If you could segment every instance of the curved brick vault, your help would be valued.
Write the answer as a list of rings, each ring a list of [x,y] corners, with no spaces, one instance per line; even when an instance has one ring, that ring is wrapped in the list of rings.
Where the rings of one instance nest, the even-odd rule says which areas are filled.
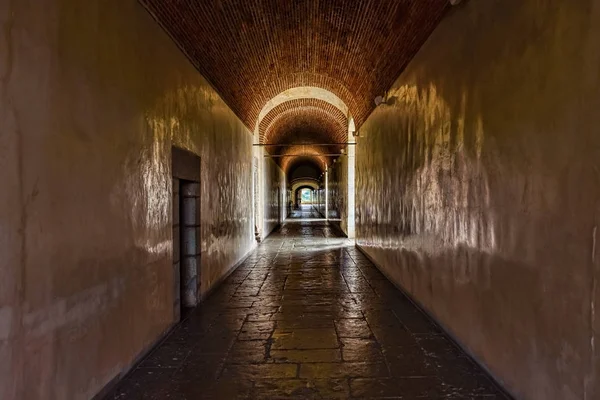
[[[288,175],[293,168],[301,164],[301,160],[313,160],[314,163],[319,166],[320,170],[324,171],[329,162],[332,158],[324,155],[333,152],[331,151],[339,152],[339,147],[335,150],[331,150],[331,148],[327,146],[303,145],[296,145],[292,146],[286,147],[276,152],[271,152],[274,154],[284,156],[279,158],[281,167]]]
[[[317,140],[340,143],[347,141],[347,117],[337,108],[331,104],[322,100],[308,98],[287,101],[273,108],[261,121],[259,127],[259,133],[260,143],[283,143],[282,137],[287,131],[298,130],[299,135],[303,131],[308,135],[320,132],[325,133],[327,137],[315,138],[309,138],[305,136],[299,136],[294,140],[291,136],[286,139],[295,141],[313,142]]]
[[[314,178],[318,180],[319,176],[324,171],[324,167],[327,162],[322,156],[318,155],[306,155],[308,156],[294,157],[287,158],[283,166],[286,170],[287,179],[291,181],[294,177],[294,173],[296,169],[306,166],[311,166],[319,171],[316,176],[308,176],[303,173],[301,178]],[[298,176],[295,178],[300,178]]]
[[[272,109],[261,121],[259,128],[260,144],[279,144],[286,145],[281,147],[273,146],[267,147],[267,151],[272,155],[295,154],[310,155],[317,158],[318,163],[323,171],[329,158],[320,154],[339,153],[343,146],[320,146],[308,145],[291,147],[286,146],[292,144],[314,144],[343,143],[347,141],[347,117],[336,107],[326,101],[314,99],[295,99],[283,103]],[[280,164],[287,173],[291,157],[277,158]]]
[[[301,1],[279,0],[140,0],[156,18],[200,71],[216,88],[227,103],[250,129],[258,123],[259,143],[342,143],[347,141],[348,112],[353,116],[357,129],[373,109],[375,96],[384,94],[429,35],[446,10],[448,0],[305,0]],[[309,161],[324,170],[333,158],[324,155],[340,153],[341,146],[303,146],[299,147],[268,147],[266,151],[275,156],[301,154],[301,157],[276,157],[277,161],[288,175],[297,166]],[[258,122],[261,111],[270,101],[288,90],[301,87],[313,87],[329,91],[347,106],[346,114],[330,102],[314,98],[295,98],[276,105]]]
[[[140,0],[168,32],[204,76],[213,84],[236,114],[252,129],[262,108],[269,100],[287,89],[303,86],[313,86],[327,89],[341,98],[348,106],[359,128],[374,106],[373,99],[384,92],[391,85],[437,24],[448,7],[448,0],[311,0],[297,1],[265,0]]]

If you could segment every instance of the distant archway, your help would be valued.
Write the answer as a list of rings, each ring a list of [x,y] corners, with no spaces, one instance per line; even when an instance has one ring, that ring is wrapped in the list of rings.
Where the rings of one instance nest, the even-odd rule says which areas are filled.
[[[296,180],[290,183],[292,184],[291,188],[292,192],[296,192],[298,190],[302,188],[310,188],[313,190],[318,190],[319,188],[319,182],[315,179],[299,179],[301,180]]]

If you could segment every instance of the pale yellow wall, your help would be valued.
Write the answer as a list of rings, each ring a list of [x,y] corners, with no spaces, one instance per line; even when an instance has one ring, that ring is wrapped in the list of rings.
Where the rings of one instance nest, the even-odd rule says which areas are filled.
[[[263,188],[264,208],[263,231],[261,233],[263,238],[267,237],[278,225],[282,221],[287,217],[286,212],[287,211],[286,204],[287,198],[284,196],[286,192],[286,180],[285,173],[273,159],[269,157],[263,157]],[[281,198],[278,202],[278,194]]]
[[[329,193],[328,197],[329,205],[328,209],[330,222],[337,225],[347,236],[348,232],[348,156],[342,156],[337,158],[336,162],[331,164],[329,168]]]
[[[598,359],[598,302],[600,198],[600,0],[472,0],[452,9],[390,90],[388,104],[377,108],[360,130],[357,149],[357,241],[389,277],[406,289],[520,399],[553,400],[600,399]]]
[[[172,320],[171,223],[171,144],[177,144],[200,155],[202,162],[201,291],[205,292],[254,246],[251,205],[251,135],[155,22],[135,0],[0,0],[0,182],[0,399],[88,399],[128,365],[145,348],[170,326]]]

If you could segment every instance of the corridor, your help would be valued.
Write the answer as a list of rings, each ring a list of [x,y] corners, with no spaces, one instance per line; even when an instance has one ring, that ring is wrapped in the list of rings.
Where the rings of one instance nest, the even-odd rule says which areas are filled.
[[[600,109],[600,0],[0,0],[0,400],[72,400],[325,399],[600,400],[600,388]]]
[[[337,235],[332,227],[307,205],[301,207],[232,273],[211,297],[188,316],[106,399],[343,399],[347,398],[506,399],[479,368],[459,350],[416,308],[348,240]]]

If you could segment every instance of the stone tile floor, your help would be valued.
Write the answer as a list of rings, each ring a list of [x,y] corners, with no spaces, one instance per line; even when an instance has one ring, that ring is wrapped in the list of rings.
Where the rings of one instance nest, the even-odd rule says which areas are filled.
[[[106,398],[113,399],[372,399],[378,398],[425,399],[506,399],[483,372],[399,291],[346,239],[339,237],[329,225],[307,209],[292,215],[279,231],[270,236],[222,285],[211,297],[195,310],[130,374]]]

